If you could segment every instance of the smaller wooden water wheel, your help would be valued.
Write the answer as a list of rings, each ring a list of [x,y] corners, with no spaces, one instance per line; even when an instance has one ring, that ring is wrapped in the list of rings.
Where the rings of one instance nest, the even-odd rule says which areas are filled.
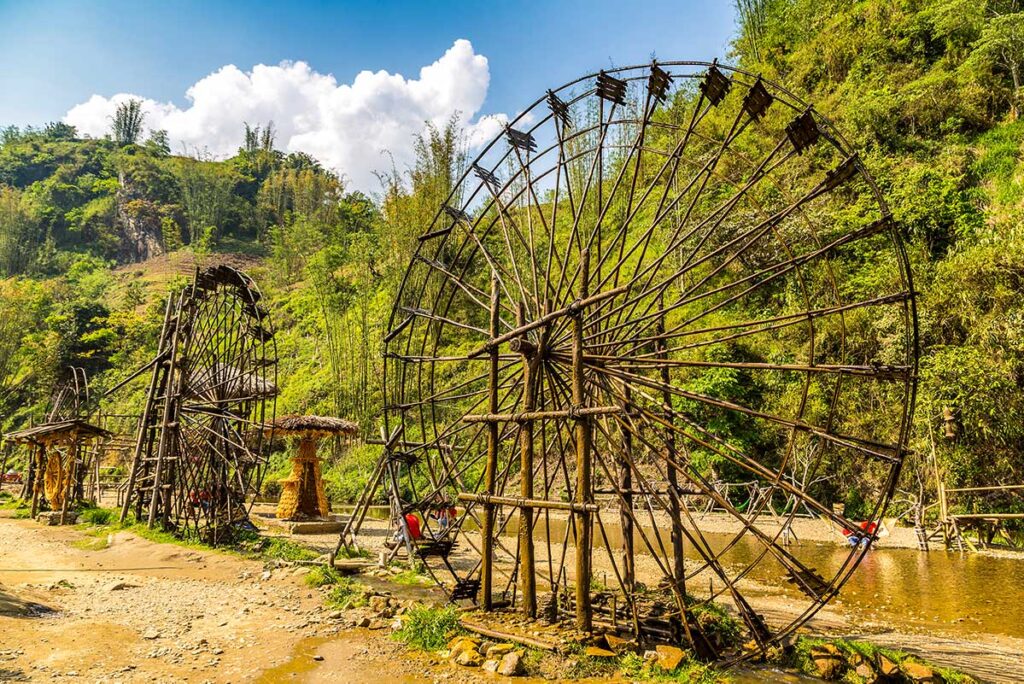
[[[222,265],[197,271],[192,283],[169,298],[133,459],[122,516],[123,521],[134,507],[136,518],[154,525],[157,521],[181,535],[217,543],[230,537],[235,529],[247,526],[251,495],[257,490],[265,468],[266,427],[273,421],[276,392],[276,346],[269,314],[260,304],[262,296],[253,279],[235,268]]]
[[[345,419],[310,415],[302,416],[291,415],[279,418],[272,423],[270,430],[279,436],[292,436],[298,439],[297,453],[292,457],[292,471],[289,477],[280,480],[282,490],[275,517],[284,520],[306,520],[327,518],[330,513],[330,506],[325,490],[318,453],[319,442],[323,439],[340,435],[355,435],[358,431],[358,425]]]

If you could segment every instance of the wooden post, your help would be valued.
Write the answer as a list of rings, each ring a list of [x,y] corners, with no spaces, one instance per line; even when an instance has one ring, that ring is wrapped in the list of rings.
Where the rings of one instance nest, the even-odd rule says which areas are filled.
[[[61,525],[66,524],[66,516],[69,505],[69,500],[75,496],[77,471],[78,443],[78,435],[74,433],[68,452],[68,472],[63,489],[65,490],[62,504],[60,522]]]
[[[46,449],[45,444],[39,443],[35,455],[36,462],[31,484],[32,488],[32,502],[30,516],[34,519],[38,511],[38,500],[44,477],[45,467]]]
[[[520,568],[520,586],[522,597],[522,610],[529,618],[536,618],[537,611],[536,592],[535,557],[533,534],[533,509],[529,506],[521,506],[519,510]],[[533,499],[534,435],[534,421],[528,421],[522,424],[520,434],[520,470],[521,498],[528,500]],[[528,345],[523,345],[521,355],[523,378],[523,410],[528,412],[535,410],[534,373],[535,354],[530,355]],[[526,312],[524,303],[520,302],[517,311],[517,326],[525,325]]]
[[[675,435],[671,428],[666,428],[665,442],[669,464],[667,470],[671,524],[671,540],[673,552],[673,579],[679,594],[685,597],[685,571],[683,541],[677,468],[673,464],[676,459]],[[665,322],[665,312],[662,306],[657,322],[656,332],[658,356],[663,359],[668,360],[668,352],[664,337],[666,327]],[[661,381],[664,386],[662,400],[670,414],[666,418],[672,422],[672,394],[667,388],[671,385],[671,381],[668,364],[661,364]]]
[[[148,429],[153,406],[153,399],[160,374],[163,370],[161,366],[164,360],[160,355],[164,352],[162,348],[171,314],[173,297],[168,297],[160,338],[158,343],[161,347],[158,351],[158,356],[155,360],[146,402],[143,413],[140,417],[136,443],[130,472],[120,517],[120,522],[124,523],[127,518],[138,473],[142,468],[143,451]]]
[[[492,576],[494,509],[493,504],[485,504],[481,532],[482,536],[481,581],[481,602],[483,610],[488,611],[492,609]],[[487,458],[484,475],[484,488],[487,495],[494,495],[497,468],[499,427],[497,422],[490,422],[488,426]],[[489,366],[488,405],[490,413],[496,413],[498,409],[498,388],[499,350],[495,345],[489,352]],[[499,303],[499,282],[496,270],[491,276],[490,331],[492,339],[498,337],[500,316]]]
[[[619,483],[622,499],[620,507],[620,523],[622,534],[623,569],[622,574],[623,583],[628,591],[632,591],[635,585],[635,564],[633,520],[632,516],[633,506],[633,488],[631,464],[632,460],[632,429],[623,429],[623,450],[626,457],[621,460],[619,471]],[[624,384],[623,388],[624,392],[623,411],[627,416],[630,409],[631,391],[628,384]]]
[[[591,524],[592,514],[584,509],[576,513],[577,521],[576,565],[576,628],[587,633],[592,630],[592,615],[590,589],[591,571],[591,543],[592,535]],[[576,482],[575,501],[580,504],[590,503],[592,498],[591,455],[591,426],[589,416],[580,416],[576,423]],[[573,342],[572,389],[574,408],[582,408],[586,402],[584,375],[584,324],[583,311],[576,310],[573,317]],[[589,250],[583,250],[581,254],[579,297],[582,301],[589,295]]]
[[[665,441],[668,461],[667,470],[673,561],[672,565],[674,592],[680,611],[681,621],[686,638],[693,647],[698,647],[691,630],[686,604],[685,569],[685,559],[681,515],[681,507],[676,462],[677,452],[674,432],[669,426],[666,430]],[[662,299],[659,303],[660,309],[656,327],[656,345],[659,358],[667,361],[669,356],[666,342],[664,336],[666,330],[665,311]],[[668,363],[662,363],[660,373],[663,387],[662,400],[668,413],[666,417],[669,422],[673,422],[672,394],[668,389],[671,385],[671,380]]]
[[[175,326],[172,336],[164,385],[164,404],[161,422],[162,427],[157,452],[152,485],[150,507],[148,518],[148,527],[153,528],[159,508],[164,499],[162,478],[164,461],[170,450],[171,435],[169,430],[171,423],[177,421],[178,417],[173,410],[174,398],[178,391],[175,372],[176,355],[180,326]],[[180,316],[182,311],[181,302],[183,298],[183,292],[179,297],[178,311]]]

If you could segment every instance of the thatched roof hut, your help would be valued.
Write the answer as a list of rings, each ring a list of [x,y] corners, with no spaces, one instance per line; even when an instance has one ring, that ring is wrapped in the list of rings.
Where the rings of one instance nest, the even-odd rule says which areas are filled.
[[[6,439],[22,443],[47,444],[57,442],[69,442],[94,438],[107,438],[112,436],[111,432],[82,420],[75,419],[48,423],[3,435]]]
[[[268,427],[266,431],[272,431],[278,434],[315,437],[320,438],[338,435],[344,435],[349,436],[358,434],[359,430],[358,424],[343,418],[308,415],[287,415],[276,418]]]
[[[278,418],[265,428],[269,432],[299,437],[298,453],[292,458],[292,471],[289,477],[280,480],[282,492],[277,509],[277,519],[292,520],[324,518],[329,517],[330,507],[326,494],[317,453],[318,440],[338,435],[356,435],[359,430],[358,424],[342,418],[307,415],[286,415]]]

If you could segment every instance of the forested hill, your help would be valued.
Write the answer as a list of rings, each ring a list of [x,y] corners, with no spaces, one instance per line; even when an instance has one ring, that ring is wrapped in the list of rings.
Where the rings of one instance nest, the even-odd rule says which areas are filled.
[[[163,132],[149,130],[135,106],[121,109],[107,139],[80,139],[74,129],[58,122],[39,129],[6,128],[0,137],[0,276],[0,400],[0,420],[5,429],[38,415],[52,381],[67,365],[85,365],[99,390],[148,360],[166,286],[188,269],[167,266],[244,254],[273,306],[282,366],[280,409],[350,415],[370,427],[380,404],[380,340],[394,288],[414,243],[465,162],[465,147],[457,123],[416,140],[417,166],[384,176],[377,200],[347,192],[342,178],[307,156],[276,151],[272,123],[244,129],[244,144],[230,160],[171,155]],[[1024,215],[1020,67],[1024,59],[1024,19],[1017,2],[973,0],[739,0],[736,38],[727,60],[785,85],[838,123],[878,181],[907,237],[920,299],[920,329],[923,348],[915,443],[919,457],[935,448],[953,483],[1024,482]],[[942,407],[954,412],[956,437],[943,439]],[[927,470],[915,461],[903,486],[916,491],[914,476]],[[125,409],[139,398],[129,393],[115,401]]]

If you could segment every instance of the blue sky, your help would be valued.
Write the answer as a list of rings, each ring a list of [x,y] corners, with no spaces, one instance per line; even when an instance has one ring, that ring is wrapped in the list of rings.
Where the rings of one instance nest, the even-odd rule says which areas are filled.
[[[653,0],[640,4],[611,0],[527,2],[237,2],[71,2],[66,0],[0,1],[0,124],[37,124],[66,117],[69,110],[96,95],[109,99],[120,93],[150,98],[151,121],[163,122],[166,107],[190,108],[185,92],[196,82],[230,64],[247,74],[256,64],[276,65],[283,61],[304,61],[313,76],[332,75],[339,86],[351,83],[358,72],[382,70],[416,80],[421,68],[438,60],[462,38],[473,48],[450,58],[451,89],[463,87],[457,70],[487,57],[482,73],[470,74],[467,80],[485,79],[451,100],[476,116],[516,112],[551,87],[611,64],[622,65],[648,61],[653,54],[663,59],[725,58],[733,31],[733,7],[729,0]],[[192,111],[192,124],[172,121],[164,127],[189,129],[180,136],[188,144],[207,144],[192,130],[209,120]],[[275,124],[299,113],[251,106],[233,114],[239,116],[275,116]],[[93,120],[113,105],[105,100],[93,102]],[[71,121],[90,131],[86,112]],[[228,143],[213,137],[209,142],[215,154]],[[395,115],[399,119],[424,113],[414,108]],[[217,105],[211,97],[209,106],[231,110],[231,103]],[[364,101],[380,107],[380,97]],[[322,106],[326,96],[309,101]],[[313,146],[332,144],[321,138]]]

